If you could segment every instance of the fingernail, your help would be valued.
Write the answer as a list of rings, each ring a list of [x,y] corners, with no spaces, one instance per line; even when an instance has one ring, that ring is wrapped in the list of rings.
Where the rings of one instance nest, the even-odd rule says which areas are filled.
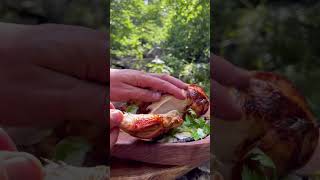
[[[112,119],[118,121],[116,122],[121,123],[123,119],[123,113],[121,111],[117,110],[112,110],[111,113],[111,117]]]
[[[26,153],[14,153],[18,155],[17,156],[13,156],[3,162],[3,166],[5,167],[5,177],[6,177],[10,180],[11,180],[31,179],[36,180],[42,180],[44,176],[44,172],[42,171],[42,167],[40,161],[31,155],[30,155]]]

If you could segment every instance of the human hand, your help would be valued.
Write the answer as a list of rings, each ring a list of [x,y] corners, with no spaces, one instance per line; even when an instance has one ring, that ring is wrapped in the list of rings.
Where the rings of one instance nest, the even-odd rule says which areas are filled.
[[[235,87],[241,89],[246,89],[249,85],[249,79],[250,75],[248,71],[237,67],[227,61],[221,57],[213,55],[211,57],[211,81],[212,85],[211,92],[211,96],[213,100],[213,111],[215,116],[227,120],[235,120],[240,119],[241,115],[241,108],[235,101],[227,89],[227,87]]]
[[[160,92],[167,93],[174,95],[177,99],[186,99],[184,89],[187,89],[187,84],[171,76],[167,75],[154,74],[148,73],[144,73],[136,70],[124,69],[121,70],[117,69],[110,69],[110,97],[111,101],[119,101],[138,100],[146,102],[150,102],[159,100],[161,96]]]
[[[107,90],[108,69],[107,66],[107,38],[106,34],[98,31],[82,27],[65,25],[58,25],[52,24],[31,26],[0,23],[0,52],[1,56],[0,63],[0,82],[1,86],[0,95],[1,102],[0,107],[1,118],[0,125],[26,126],[51,126],[65,120],[89,120],[98,122],[106,125],[105,116],[105,102]]]
[[[228,88],[233,87],[240,89],[245,89],[249,84],[249,72],[245,70],[238,68],[230,63],[226,60],[218,56],[212,55],[210,59],[211,63],[211,94],[210,96],[212,105],[211,107],[215,118],[219,118],[213,122],[213,129],[214,135],[212,141],[215,142],[214,154],[216,155],[218,159],[222,161],[223,167],[218,165],[217,168],[219,172],[223,175],[225,179],[232,179],[232,167],[234,167],[234,153],[238,146],[243,140],[247,135],[245,129],[243,124],[239,126],[238,123],[241,120],[242,114],[240,105],[237,102],[234,96]],[[233,121],[233,123],[227,123],[224,121]]]
[[[123,115],[121,111],[115,109],[115,108],[111,102],[110,105],[110,150],[112,150],[112,148],[116,142],[117,141],[120,129],[119,128],[120,124],[123,119]]]
[[[16,148],[14,144],[7,134],[0,128],[0,179],[3,180],[19,180],[23,179],[42,180],[44,175],[42,171],[42,167],[40,161],[30,154],[22,152],[16,152]]]

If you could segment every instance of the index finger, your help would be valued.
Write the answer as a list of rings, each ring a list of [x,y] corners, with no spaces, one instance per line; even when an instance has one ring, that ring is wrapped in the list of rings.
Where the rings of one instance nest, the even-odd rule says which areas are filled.
[[[211,77],[218,82],[223,85],[228,86],[233,86],[239,88],[245,88],[249,86],[250,72],[241,68],[237,67],[229,62],[223,58],[215,55],[211,55]]]
[[[161,91],[162,92],[171,94],[175,96],[176,98],[181,99],[185,99],[186,97],[184,90],[179,88],[171,83],[169,82],[156,77],[154,77],[150,75],[142,73],[140,73],[131,79],[125,82],[134,86],[145,88],[150,88],[157,91]]]
[[[169,82],[174,85],[178,87],[179,88],[183,89],[187,89],[188,87],[188,85],[182,81],[174,77],[167,74],[161,74],[151,73],[149,74],[153,76]]]

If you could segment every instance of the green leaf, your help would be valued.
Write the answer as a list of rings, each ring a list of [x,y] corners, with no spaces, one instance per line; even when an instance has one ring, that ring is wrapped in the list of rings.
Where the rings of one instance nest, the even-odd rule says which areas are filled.
[[[203,130],[204,129],[198,128],[197,131],[197,133],[199,137],[199,138],[203,139],[202,138],[206,137],[206,135]]]
[[[210,134],[210,126],[207,124],[205,124],[203,128],[205,134],[208,134],[206,135]]]
[[[185,121],[184,121],[183,125],[178,128],[180,132],[190,132],[194,140],[198,140],[203,138],[210,134],[210,126],[203,117],[199,117],[199,118],[196,117],[196,113],[191,109],[188,109],[187,112],[188,112],[185,117]]]
[[[251,159],[254,160],[258,161],[262,166],[271,168],[275,169],[276,168],[274,163],[273,163],[272,159],[268,157],[265,153],[258,148],[254,148],[254,149],[249,152],[249,153],[253,155]]]
[[[242,176],[242,180],[267,180],[267,178],[262,175],[261,175],[256,172],[251,170],[246,166],[243,167],[245,168],[243,168],[241,176]]]
[[[207,121],[202,117],[199,118],[194,121],[197,121],[199,129],[200,128],[206,128],[204,127],[208,126]]]
[[[190,108],[186,111],[193,117],[196,117],[197,116],[194,110]]]
[[[133,104],[133,105],[128,106],[126,110],[129,114],[130,113],[136,114],[139,108],[138,106]]]
[[[184,125],[186,126],[190,126],[192,123],[192,117],[191,116],[187,114],[185,118]]]
[[[262,172],[263,172],[265,168],[271,168],[273,172],[272,176],[270,177],[268,177],[264,175],[259,175],[265,179],[269,180],[269,178],[272,180],[277,180],[276,167],[274,163],[270,157],[269,157],[262,151],[258,148],[255,148],[253,149],[247,153],[247,158],[248,158],[259,163],[258,164],[257,170],[258,169]],[[250,170],[250,172],[248,172],[247,166],[244,166],[242,173],[245,176],[255,177],[254,173],[256,174],[260,174],[254,170]]]
[[[59,161],[63,161],[68,164],[75,166],[81,166],[83,163],[85,159],[86,155],[86,153],[90,151],[91,147],[91,146],[87,141],[80,137],[69,137],[60,141],[56,146],[54,152],[53,159]]]
[[[201,138],[198,133],[198,132],[193,130],[191,133],[194,140],[196,140],[196,141],[200,139]]]

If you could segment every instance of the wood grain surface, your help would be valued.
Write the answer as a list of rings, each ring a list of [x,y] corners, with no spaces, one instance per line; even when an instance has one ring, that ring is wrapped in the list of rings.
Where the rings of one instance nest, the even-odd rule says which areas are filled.
[[[196,165],[192,166],[180,166],[160,165],[152,164],[135,161],[129,160],[125,160],[116,158],[112,158],[111,167],[111,180],[174,180],[190,171],[194,168],[196,167]]]
[[[210,159],[210,136],[202,140],[192,142],[180,143],[162,143],[148,142],[140,140],[129,135],[121,131],[116,145],[113,147],[112,154],[115,157],[149,163],[155,164],[168,165],[175,165],[180,166],[200,164]]]

